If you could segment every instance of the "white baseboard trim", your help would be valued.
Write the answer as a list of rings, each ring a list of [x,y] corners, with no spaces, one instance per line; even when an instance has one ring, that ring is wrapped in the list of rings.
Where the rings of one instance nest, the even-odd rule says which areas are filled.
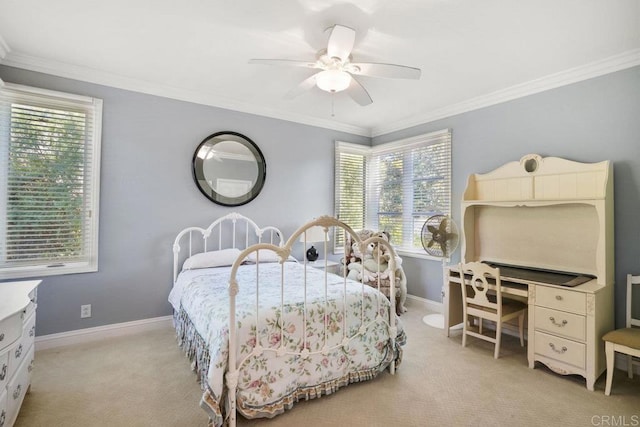
[[[35,351],[40,350],[100,340],[107,338],[114,337],[123,336],[172,326],[172,315],[153,318],[89,328],[35,337]]]
[[[407,294],[407,299],[415,302],[423,306],[428,310],[433,312],[440,313],[444,313],[444,308],[443,304],[435,301],[409,294]],[[615,353],[615,360],[614,364],[616,369],[627,372],[627,358],[625,354]],[[519,337],[519,332],[517,326],[507,323],[503,324],[503,332],[517,338]],[[640,375],[640,362],[634,362],[634,375]],[[527,334],[525,329],[525,341],[527,341]],[[491,325],[487,325],[488,329],[492,329]]]
[[[409,294],[407,294],[407,298],[418,303],[422,305],[427,309],[434,312],[439,313],[443,313],[443,305],[442,303]]]
[[[35,350],[37,351],[52,348],[100,340],[108,338],[128,335],[168,327],[172,327],[172,316],[165,316],[102,326],[40,336],[35,338]],[[439,313],[443,313],[443,304],[438,302],[408,294],[407,298],[423,306],[428,310]],[[616,353],[615,358],[615,365],[616,369],[627,371],[627,360],[626,355]],[[518,336],[517,329],[511,330],[510,325],[506,324],[504,332],[511,335]],[[640,375],[640,364],[634,364],[634,374]]]
[[[162,328],[172,326],[172,316],[159,317],[96,327],[40,336],[35,337],[35,351],[100,340],[107,338],[127,335]],[[427,309],[434,312],[441,313],[443,309],[442,303],[411,295],[406,297],[422,305]]]

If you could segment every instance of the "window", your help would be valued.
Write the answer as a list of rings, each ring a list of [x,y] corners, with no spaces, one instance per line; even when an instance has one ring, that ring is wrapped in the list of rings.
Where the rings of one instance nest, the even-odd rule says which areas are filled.
[[[99,173],[102,100],[15,85],[5,84],[0,87],[0,212],[0,278],[16,278],[97,271]]]
[[[370,149],[369,147],[346,143],[336,142],[335,159],[335,216],[356,230],[364,228],[365,220],[365,188],[366,166],[366,156]],[[337,233],[334,240],[334,247],[343,250],[344,240],[344,233]]]
[[[392,243],[399,251],[424,254],[421,239],[421,230],[424,223],[430,216],[437,214],[450,215],[451,161],[451,131],[444,130],[369,148],[341,142],[336,143],[336,216],[355,229],[368,228],[376,230],[384,230],[390,233]],[[360,154],[364,170],[359,174],[357,166],[342,159]],[[355,197],[352,195],[355,188],[362,188],[362,194]],[[336,250],[340,250],[342,245],[340,241],[336,241]],[[353,181],[345,181],[344,177],[355,176]],[[364,209],[359,209],[364,201]]]

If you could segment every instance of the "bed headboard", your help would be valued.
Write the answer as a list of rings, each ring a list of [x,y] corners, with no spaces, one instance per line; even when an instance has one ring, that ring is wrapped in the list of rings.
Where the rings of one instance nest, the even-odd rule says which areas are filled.
[[[282,233],[278,228],[271,226],[261,228],[252,220],[238,213],[233,212],[217,219],[206,228],[196,227],[188,227],[179,232],[174,242],[173,247],[174,260],[173,265],[173,279],[175,283],[181,266],[185,259],[195,254],[205,252],[230,248],[236,248],[242,250],[256,243],[267,243],[282,246],[284,242]],[[184,243],[184,248],[180,245]]]

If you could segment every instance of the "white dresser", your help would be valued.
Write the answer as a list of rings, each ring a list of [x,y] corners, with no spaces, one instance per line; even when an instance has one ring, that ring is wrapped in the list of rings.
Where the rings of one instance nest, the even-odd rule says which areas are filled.
[[[30,281],[8,282],[0,283],[0,427],[8,427],[13,426],[24,398],[29,389],[31,382],[31,373],[33,368],[36,310],[37,287],[41,281],[36,279]]]

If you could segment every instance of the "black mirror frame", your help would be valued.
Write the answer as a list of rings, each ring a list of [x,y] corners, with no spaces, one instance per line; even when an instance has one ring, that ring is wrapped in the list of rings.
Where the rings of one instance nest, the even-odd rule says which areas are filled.
[[[266,161],[261,151],[255,143],[247,137],[239,133],[230,131],[221,131],[208,136],[199,144],[194,153],[192,161],[192,175],[198,189],[210,200],[219,205],[232,207],[246,204],[256,198],[263,188],[266,178]],[[206,184],[206,180],[198,178],[204,176],[203,165],[203,159],[198,157],[198,153],[202,147],[212,139],[217,138],[224,135],[229,135],[229,138],[224,139],[225,141],[229,139],[240,143],[250,150],[254,156],[258,165],[258,176],[256,181],[250,191],[239,197],[230,197],[219,194],[212,188],[208,185],[203,185],[203,181]]]

